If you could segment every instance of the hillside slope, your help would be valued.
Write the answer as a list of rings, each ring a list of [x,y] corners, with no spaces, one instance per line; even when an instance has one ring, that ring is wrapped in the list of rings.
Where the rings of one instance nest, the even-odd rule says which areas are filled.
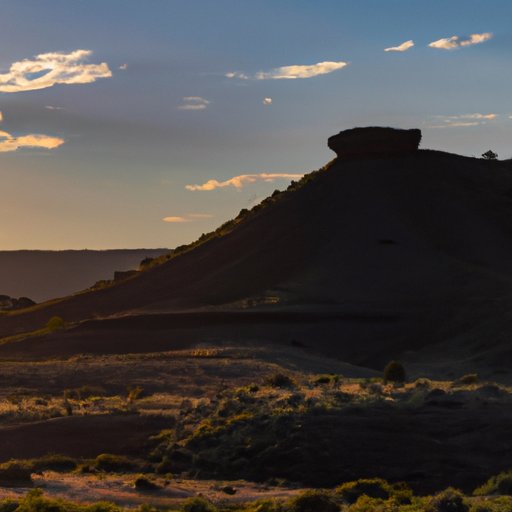
[[[161,342],[163,331],[170,344],[176,319],[170,312],[202,308],[237,308],[243,299],[252,298],[251,304],[270,301],[274,305],[254,308],[274,312],[290,309],[297,311],[332,311],[361,320],[357,325],[341,317],[310,329],[305,337],[308,346],[334,353],[354,363],[379,365],[393,354],[404,355],[436,345],[448,353],[448,341],[460,344],[456,357],[468,358],[463,349],[465,334],[481,343],[483,336],[495,337],[509,320],[498,312],[507,311],[512,304],[512,171],[510,162],[489,161],[422,149],[412,154],[345,160],[341,158],[265,202],[263,206],[239,218],[220,236],[215,236],[166,262],[116,286],[71,297],[35,310],[0,318],[0,335],[4,336],[41,327],[49,317],[57,313],[70,322],[123,314],[165,313],[159,320],[151,319],[152,328],[144,327],[144,316],[137,329],[121,328],[124,319],[116,320],[117,329],[131,346],[133,336],[144,336],[149,343],[152,334]],[[116,329],[98,326],[98,320],[54,336],[72,340],[95,324],[102,336],[89,335],[81,340],[94,339],[97,344],[106,343]],[[220,337],[238,334],[225,319],[223,330],[216,331]],[[190,329],[200,328],[200,317],[187,324]],[[0,347],[0,355],[9,353],[10,347]],[[122,351],[123,340],[118,342],[117,351]],[[274,337],[270,326],[266,338]]]

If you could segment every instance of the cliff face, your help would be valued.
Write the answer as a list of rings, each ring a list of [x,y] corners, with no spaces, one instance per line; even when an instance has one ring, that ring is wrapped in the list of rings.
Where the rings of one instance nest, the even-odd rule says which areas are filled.
[[[356,128],[343,131],[336,135],[332,136],[328,139],[328,147],[336,153],[339,158],[349,158],[381,155],[382,156],[391,155],[408,154],[417,151],[421,140],[421,131],[418,129],[413,129],[407,130],[382,127],[366,127],[364,128]]]

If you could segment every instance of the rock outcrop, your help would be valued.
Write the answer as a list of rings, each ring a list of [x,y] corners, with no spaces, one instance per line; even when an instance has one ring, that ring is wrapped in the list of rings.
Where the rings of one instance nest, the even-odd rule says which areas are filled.
[[[0,311],[8,311],[22,309],[30,307],[36,304],[34,301],[27,297],[13,298],[9,296],[5,295],[0,295]]]
[[[336,135],[331,136],[328,140],[328,147],[336,153],[339,158],[350,158],[370,156],[382,156],[413,153],[418,150],[419,144],[421,140],[421,131],[418,129],[397,129],[385,127],[364,127],[345,130]]]

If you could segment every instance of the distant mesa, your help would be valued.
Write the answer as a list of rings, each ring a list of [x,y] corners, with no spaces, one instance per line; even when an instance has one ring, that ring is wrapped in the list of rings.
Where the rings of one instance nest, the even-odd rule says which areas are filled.
[[[353,158],[369,156],[382,156],[413,153],[418,150],[422,135],[420,129],[398,129],[386,127],[361,127],[342,131],[336,135],[329,137],[328,142],[328,147],[336,153],[339,158]]]

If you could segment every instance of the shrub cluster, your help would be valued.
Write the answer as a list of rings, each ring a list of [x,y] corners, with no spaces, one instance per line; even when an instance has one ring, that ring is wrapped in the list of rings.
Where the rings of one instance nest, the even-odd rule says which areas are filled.
[[[401,383],[405,382],[406,378],[406,374],[404,366],[400,362],[393,360],[388,363],[384,369],[384,374],[383,376],[384,382]]]
[[[504,472],[490,478],[486,483],[474,490],[474,495],[478,496],[493,495],[512,495],[512,470]]]

